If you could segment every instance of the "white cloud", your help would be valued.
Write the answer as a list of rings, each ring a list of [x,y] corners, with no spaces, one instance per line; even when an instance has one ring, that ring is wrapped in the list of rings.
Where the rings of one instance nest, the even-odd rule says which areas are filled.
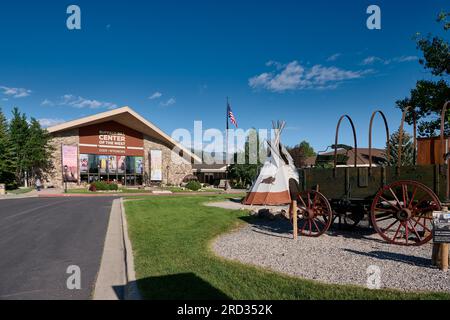
[[[315,65],[309,68],[300,65],[298,61],[292,61],[283,67],[275,72],[267,73],[263,73],[249,79],[249,86],[255,89],[266,89],[275,92],[283,92],[289,90],[320,89],[328,89],[335,88],[343,81],[360,78],[369,73],[373,70],[350,71],[334,67],[327,67],[320,65]]]
[[[174,105],[176,103],[176,99],[172,97],[172,98],[169,99],[165,102],[161,103],[161,106],[167,107],[168,106]]]
[[[371,65],[377,62],[384,63],[385,63],[385,60],[381,58],[374,56],[370,56],[366,58],[361,62],[361,65]]]
[[[327,58],[327,61],[335,61],[343,54],[339,53],[335,53],[337,54],[334,54]]]
[[[54,126],[65,122],[65,120],[61,119],[41,118],[43,119],[38,119],[38,120],[42,127],[46,128]]]
[[[52,101],[48,99],[44,99],[41,103],[41,106],[53,106],[55,105],[53,101],[52,103]]]
[[[29,96],[32,92],[33,91],[23,88],[15,88],[4,86],[0,86],[0,90],[2,90],[4,95],[9,96],[15,98],[23,98]]]
[[[419,59],[419,57],[415,56],[402,56],[400,57],[394,58],[393,60],[397,62],[406,62],[415,61]]]
[[[405,56],[395,57],[391,59],[385,59],[378,57],[374,56],[370,56],[366,58],[361,62],[361,65],[372,65],[376,63],[381,63],[385,65],[388,65],[395,62],[396,63],[401,63],[406,62],[415,61],[419,59],[417,56]]]
[[[151,100],[157,99],[161,98],[163,94],[162,93],[157,91],[158,92],[153,93],[149,98]]]
[[[116,104],[108,102],[101,101],[93,99],[87,99],[80,96],[76,96],[71,94],[67,94],[63,96],[62,95],[61,101],[57,104],[59,105],[70,106],[75,108],[79,108],[100,109],[98,108],[114,109],[118,107]]]

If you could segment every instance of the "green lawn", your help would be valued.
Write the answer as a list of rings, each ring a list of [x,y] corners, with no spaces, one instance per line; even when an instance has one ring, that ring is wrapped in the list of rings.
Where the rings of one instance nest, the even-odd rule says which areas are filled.
[[[28,193],[34,190],[33,188],[20,188],[18,189],[7,191],[8,193],[17,195],[24,194]]]
[[[140,193],[147,193],[151,194],[153,192],[149,190],[138,189],[126,188],[121,188],[117,191],[111,191],[107,193],[111,193],[129,194]],[[163,191],[165,190],[174,193],[188,193],[188,194],[192,192],[191,190],[180,188],[182,187],[167,187],[160,189]],[[79,189],[69,189],[66,193],[73,194],[88,194],[103,193],[101,192],[92,192],[90,191],[86,188],[83,188]],[[198,192],[220,193],[223,190],[218,190],[212,189],[214,190],[203,189],[205,190],[199,190]]]
[[[406,293],[390,290],[369,290],[361,287],[329,285],[287,276],[262,269],[225,260],[214,255],[210,248],[211,241],[217,236],[245,223],[243,218],[249,219],[243,211],[234,211],[202,206],[202,203],[222,199],[227,196],[201,196],[160,197],[135,201],[128,199],[125,204],[130,236],[133,246],[139,288],[144,297],[148,299],[321,299],[450,299],[450,295],[442,293]]]
[[[101,192],[92,192],[87,189],[88,188],[84,188],[82,189],[69,189],[67,192],[67,193],[72,194],[95,194],[110,193],[115,194],[113,193],[122,194],[142,193],[151,193],[151,191],[139,189],[134,189],[122,188],[117,191]]]

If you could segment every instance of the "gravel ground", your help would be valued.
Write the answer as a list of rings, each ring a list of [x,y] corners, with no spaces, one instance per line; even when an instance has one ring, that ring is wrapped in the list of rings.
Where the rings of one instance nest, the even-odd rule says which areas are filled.
[[[369,273],[368,268],[375,265],[381,272],[381,287],[398,289],[406,291],[441,291],[450,292],[450,272],[445,273],[431,266],[431,257],[432,245],[428,244],[420,247],[407,247],[392,245],[385,242],[375,233],[367,227],[362,227],[352,231],[346,231],[338,230],[336,226],[327,234],[317,238],[300,237],[298,241],[292,240],[292,229],[289,221],[281,220],[255,219],[254,222],[232,233],[219,237],[213,244],[213,250],[220,256],[245,263],[263,267],[283,273],[308,279],[337,284],[350,284],[366,286]],[[236,209],[237,205],[221,203],[211,205]]]

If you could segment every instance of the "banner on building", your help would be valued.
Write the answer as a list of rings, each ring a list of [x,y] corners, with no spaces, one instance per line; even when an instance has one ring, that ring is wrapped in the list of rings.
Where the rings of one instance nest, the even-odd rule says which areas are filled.
[[[100,174],[105,174],[107,173],[108,165],[108,157],[106,156],[99,156],[98,158],[98,162],[99,170]]]
[[[80,154],[80,173],[85,174],[87,174],[89,171],[89,156],[86,154]]]
[[[125,163],[126,157],[124,156],[118,156],[117,159],[117,168],[118,174],[125,174],[126,170],[126,161]]]
[[[115,156],[108,156],[108,170],[109,174],[116,174],[117,172],[117,157]]]
[[[152,150],[150,151],[150,155],[151,179],[153,181],[162,181],[162,151],[160,150]]]
[[[142,157],[135,157],[135,173],[139,175],[143,175],[144,171],[144,158]]]
[[[78,147],[76,146],[62,145],[62,164],[63,178],[64,182],[78,182]]]

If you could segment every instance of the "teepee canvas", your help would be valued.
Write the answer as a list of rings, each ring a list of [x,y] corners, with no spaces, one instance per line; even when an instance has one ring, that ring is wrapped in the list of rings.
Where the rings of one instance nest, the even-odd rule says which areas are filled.
[[[263,166],[258,177],[244,200],[244,205],[280,205],[289,204],[291,200],[289,189],[289,183],[290,179],[294,179],[298,182],[299,176],[293,160],[291,156],[286,149],[281,143],[281,134],[285,126],[285,122],[278,122],[274,124],[275,137],[271,142],[267,142],[270,151],[266,161]]]

